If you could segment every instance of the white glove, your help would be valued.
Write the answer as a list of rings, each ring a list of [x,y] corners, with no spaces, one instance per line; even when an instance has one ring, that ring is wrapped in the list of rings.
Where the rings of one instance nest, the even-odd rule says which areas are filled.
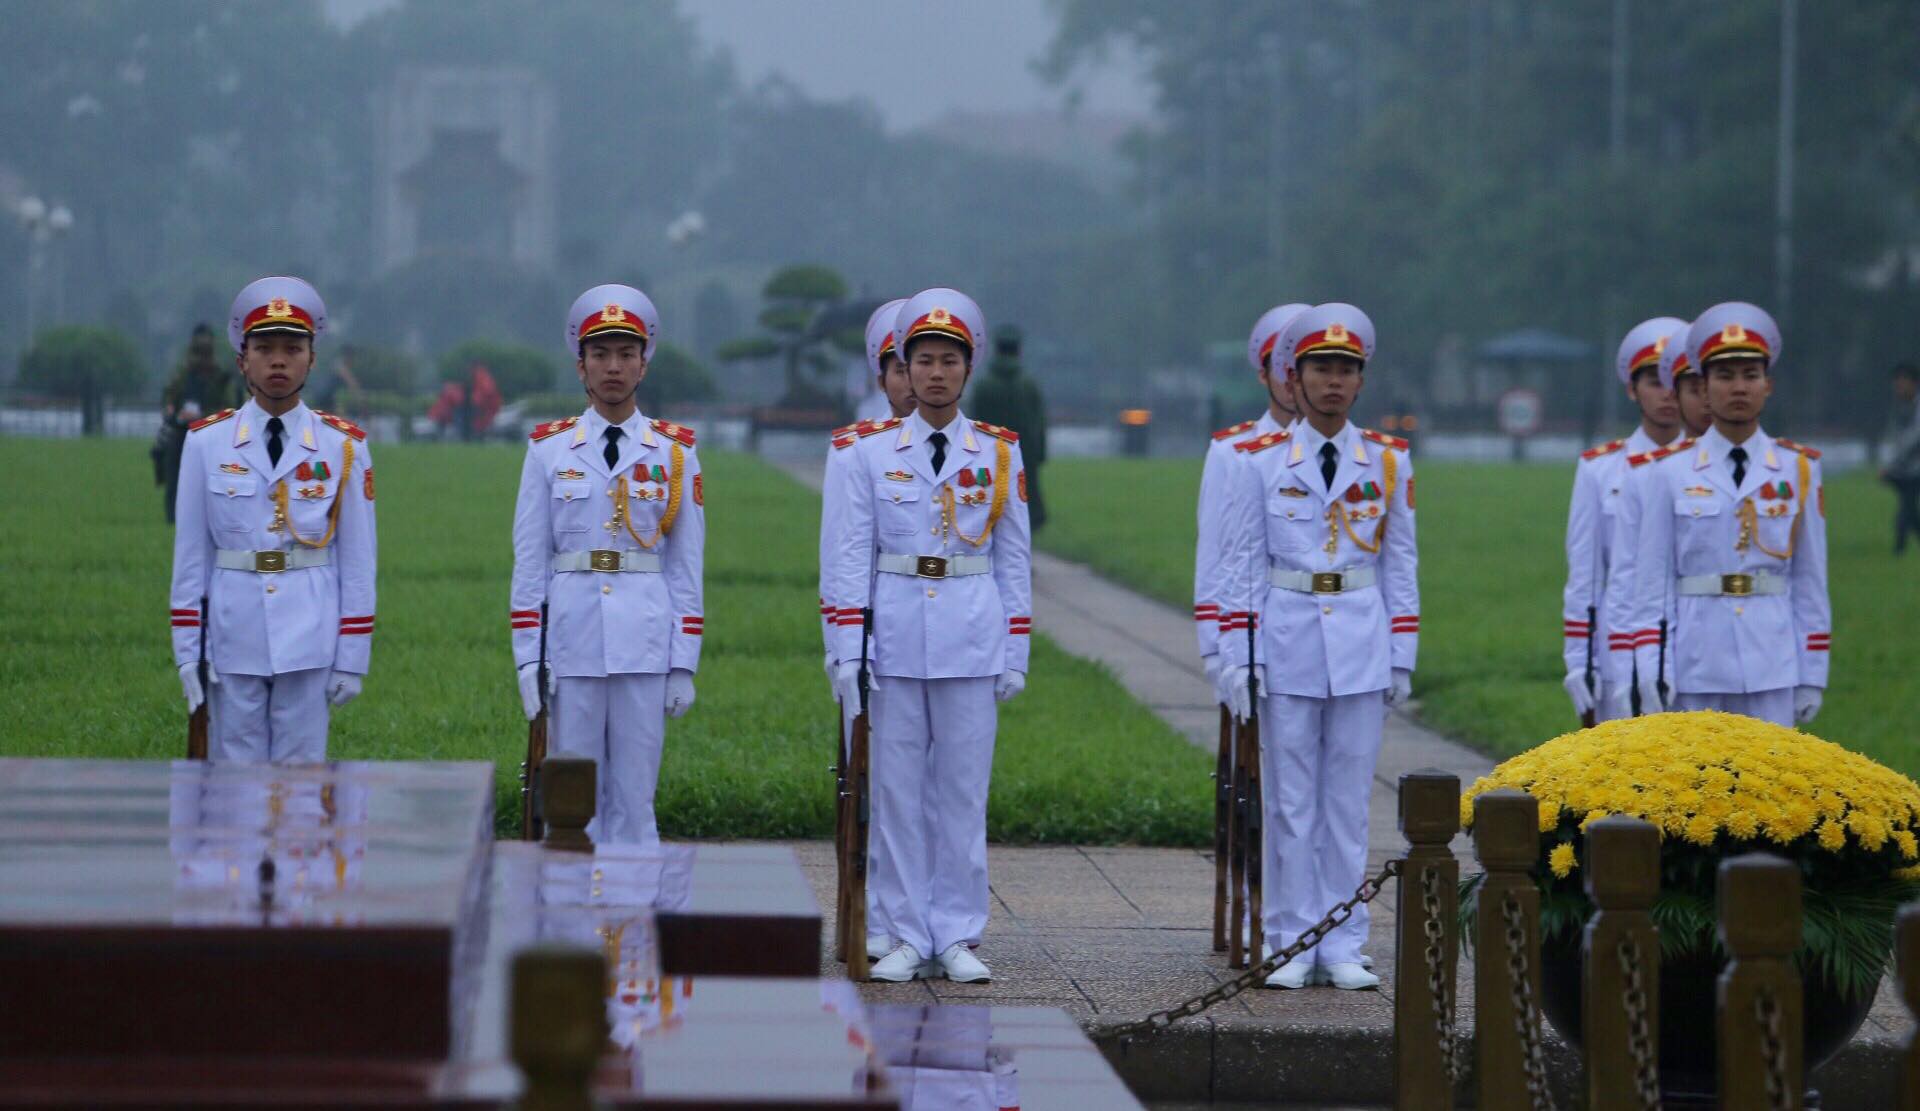
[[[1203,668],[1209,685],[1218,690],[1219,676],[1221,669],[1221,661],[1219,655],[1215,653],[1206,655],[1202,657]]]
[[[1391,672],[1391,683],[1385,694],[1386,705],[1390,707],[1400,706],[1408,701],[1411,695],[1411,670],[1402,668],[1393,668]]]
[[[1642,675],[1637,678],[1636,683],[1640,698],[1641,715],[1646,715],[1664,712],[1667,708],[1660,696],[1658,677],[1653,675]]]
[[[361,693],[362,679],[360,675],[339,671],[332,671],[327,684],[327,701],[333,706],[338,707],[346,705]]]
[[[1595,710],[1596,705],[1594,693],[1588,688],[1584,675],[1570,672],[1564,677],[1563,685],[1572,702],[1577,716],[1583,717]]]
[[[1811,686],[1800,686],[1795,689],[1794,702],[1794,717],[1796,724],[1805,724],[1811,721],[1820,711],[1823,699],[1823,689]]]
[[[1633,687],[1628,684],[1620,684],[1611,691],[1607,699],[1606,714],[1610,720],[1626,719],[1632,716],[1632,705]]]
[[[677,718],[683,715],[695,701],[695,692],[692,673],[684,669],[674,669],[669,672],[666,684],[666,712],[668,717]]]
[[[1244,665],[1228,665],[1221,668],[1216,692],[1222,704],[1227,706],[1235,720],[1244,722],[1251,716],[1252,706],[1248,685],[1249,668]]]
[[[850,718],[859,713],[860,706],[859,683],[859,674],[860,666],[858,661],[842,661],[837,666],[834,681],[835,696],[840,702],[846,715]]]
[[[531,662],[521,667],[518,672],[518,687],[523,706],[523,711],[528,721],[532,721],[538,716],[541,709],[541,696],[538,662]]]
[[[196,712],[206,699],[207,693],[202,687],[197,674],[198,666],[197,662],[180,665],[179,670],[185,700],[187,701],[189,714]],[[209,665],[208,672],[208,685],[217,684],[220,680],[218,674]]]
[[[1025,673],[1009,669],[1001,674],[995,683],[995,697],[997,702],[1004,703],[1023,691],[1026,684]]]

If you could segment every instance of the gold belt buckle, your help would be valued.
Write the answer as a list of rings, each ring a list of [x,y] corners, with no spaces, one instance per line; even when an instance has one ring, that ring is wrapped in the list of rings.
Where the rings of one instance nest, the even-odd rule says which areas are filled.
[[[948,576],[948,562],[946,558],[935,556],[920,556],[916,558],[915,574],[920,577],[940,579]]]
[[[1729,596],[1747,596],[1753,593],[1754,581],[1752,575],[1747,572],[1721,575],[1721,594]]]
[[[590,565],[592,570],[604,572],[615,572],[621,569],[620,552],[613,550],[591,550],[590,555]]]
[[[255,571],[261,573],[278,573],[286,570],[286,552],[277,550],[259,551],[254,553]]]
[[[1339,572],[1320,572],[1311,574],[1311,592],[1316,594],[1339,593],[1343,591],[1343,574]]]

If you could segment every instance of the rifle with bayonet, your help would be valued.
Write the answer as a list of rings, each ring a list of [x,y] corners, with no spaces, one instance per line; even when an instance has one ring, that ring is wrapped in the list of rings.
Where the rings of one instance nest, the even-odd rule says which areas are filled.
[[[866,912],[868,872],[868,848],[871,813],[869,710],[871,697],[868,641],[872,631],[873,611],[870,607],[862,609],[861,653],[857,681],[859,706],[849,731],[848,757],[845,768],[847,831],[843,868],[847,878],[840,944],[844,950],[848,979],[858,983],[868,979],[867,931]]]
[[[537,842],[544,838],[544,817],[539,808],[539,780],[542,767],[547,757],[549,715],[548,604],[543,601],[540,613],[539,648],[537,675],[540,706],[539,711],[529,723],[526,755],[520,770],[523,839]]]
[[[1585,656],[1584,682],[1589,694],[1590,708],[1582,714],[1580,719],[1583,727],[1590,728],[1597,723],[1597,712],[1598,686],[1595,673],[1595,649],[1594,642],[1599,632],[1597,624],[1597,608],[1589,605],[1587,624],[1588,633]]]
[[[1243,804],[1246,815],[1242,840],[1246,863],[1247,939],[1246,952],[1248,966],[1264,960],[1262,918],[1264,805],[1262,796],[1259,700],[1261,696],[1257,681],[1256,654],[1257,611],[1249,614],[1247,626],[1249,668],[1247,677],[1249,710],[1240,730],[1242,761],[1245,771]]]
[[[1228,910],[1229,861],[1231,852],[1233,753],[1235,733],[1233,717],[1229,707],[1221,706],[1219,713],[1219,730],[1215,769],[1212,776],[1214,784],[1214,867],[1213,950],[1219,952],[1227,949],[1226,927]]]
[[[187,758],[191,760],[206,760],[208,756],[208,741],[211,688],[209,681],[210,671],[207,646],[210,627],[210,613],[207,596],[203,595],[201,601],[196,672],[202,696],[200,704],[190,712],[187,733]]]
[[[850,761],[849,751],[851,723],[846,707],[837,697],[834,701],[836,716],[834,731],[834,760],[827,770],[834,780],[833,803],[835,820],[834,847],[836,878],[836,924],[846,922],[849,877],[848,864],[849,815],[847,773]],[[845,932],[836,925],[833,958],[842,962],[846,961]]]

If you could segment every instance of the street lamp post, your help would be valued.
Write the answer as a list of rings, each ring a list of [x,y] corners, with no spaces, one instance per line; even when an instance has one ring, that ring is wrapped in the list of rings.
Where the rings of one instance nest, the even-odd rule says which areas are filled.
[[[26,232],[27,248],[26,301],[26,326],[23,340],[30,345],[37,327],[40,311],[40,293],[50,243],[71,229],[75,220],[72,211],[62,203],[49,204],[38,196],[28,195],[15,204],[15,215]],[[55,316],[58,317],[60,308],[56,291]]]

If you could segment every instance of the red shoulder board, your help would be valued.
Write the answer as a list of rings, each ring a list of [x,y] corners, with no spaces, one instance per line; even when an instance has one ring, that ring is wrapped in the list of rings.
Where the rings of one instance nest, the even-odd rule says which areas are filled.
[[[1410,443],[1405,439],[1368,429],[1362,429],[1361,433],[1364,439],[1401,451],[1409,451]]]
[[[875,420],[869,419],[858,422],[851,427],[853,434],[862,438],[898,427],[902,423],[900,418],[888,418],[884,420]]]
[[[315,410],[315,414],[328,426],[357,440],[364,441],[367,437],[366,432],[354,423],[346,419],[327,412]]]
[[[1218,441],[1237,436],[1249,431],[1258,423],[1257,419],[1245,421],[1217,431],[1212,434],[1212,439]]]
[[[1589,460],[1601,458],[1621,450],[1625,445],[1625,441],[1617,439],[1588,449],[1581,454],[1582,459]]]
[[[1283,430],[1265,434],[1239,442],[1234,445],[1234,450],[1250,454],[1264,450],[1269,447],[1285,442],[1290,438],[1290,433]]]
[[[578,415],[540,424],[530,432],[530,440],[536,442],[543,440],[573,427],[579,420]]]
[[[1691,448],[1697,442],[1691,438],[1683,438],[1671,444],[1656,449],[1650,452],[1629,456],[1629,465],[1638,466],[1648,462],[1657,461]]]
[[[1802,445],[1785,438],[1776,438],[1775,443],[1782,447],[1800,454],[1811,460],[1819,460],[1822,453],[1817,449]]]
[[[695,431],[685,426],[662,419],[656,419],[651,422],[653,428],[669,438],[674,440],[687,447],[693,447],[695,443]]]
[[[858,426],[859,421],[855,423],[835,428],[830,433],[830,440],[836,441],[854,434]]]
[[[974,421],[974,426],[983,433],[1010,443],[1018,443],[1018,435],[1010,429],[980,421]]]
[[[190,424],[189,429],[191,431],[214,425],[231,417],[236,413],[237,409],[229,408],[207,416]]]
[[[1627,457],[1627,461],[1630,467],[1638,467],[1652,460],[1655,456],[1656,452],[1646,452],[1644,453],[1630,453]]]
[[[859,436],[849,433],[844,435],[837,435],[830,440],[831,447],[836,450],[842,449],[851,446],[857,442]]]

